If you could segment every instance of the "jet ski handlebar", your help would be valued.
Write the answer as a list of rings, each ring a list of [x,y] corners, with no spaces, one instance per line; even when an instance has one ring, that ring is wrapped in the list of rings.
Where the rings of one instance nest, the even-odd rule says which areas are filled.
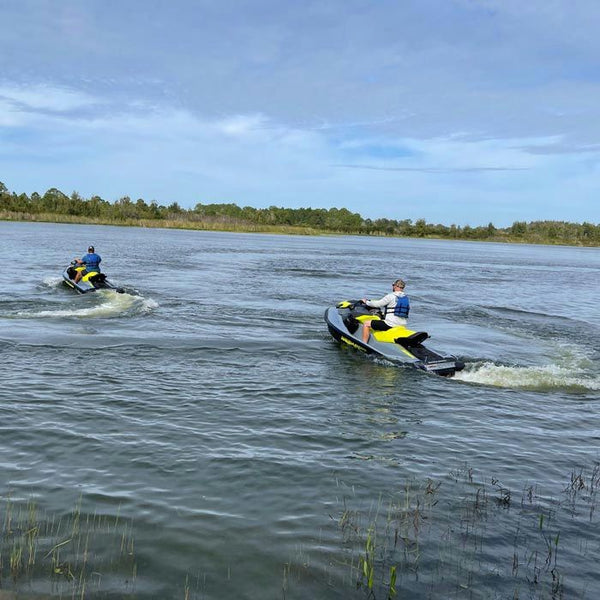
[[[346,309],[353,313],[360,315],[365,315],[369,314],[374,316],[378,316],[382,317],[381,309],[374,307],[370,307],[361,300],[353,300],[351,301],[347,301],[339,302],[336,307],[339,309]]]

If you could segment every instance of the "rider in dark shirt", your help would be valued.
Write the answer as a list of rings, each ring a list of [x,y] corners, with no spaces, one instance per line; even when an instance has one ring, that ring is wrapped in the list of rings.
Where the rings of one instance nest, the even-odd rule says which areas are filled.
[[[83,275],[92,272],[100,273],[100,266],[101,258],[95,251],[94,246],[90,246],[88,249],[88,253],[84,255],[81,259],[74,259],[78,266],[84,265],[85,269],[77,271],[74,281],[77,283],[79,282]]]

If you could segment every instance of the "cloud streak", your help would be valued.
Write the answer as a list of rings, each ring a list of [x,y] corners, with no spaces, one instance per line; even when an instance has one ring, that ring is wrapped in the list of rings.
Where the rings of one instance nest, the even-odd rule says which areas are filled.
[[[382,166],[351,164],[339,164],[333,166],[338,168],[361,169],[381,171],[418,172],[435,174],[464,173],[492,172],[513,171],[524,171],[529,169],[525,167],[495,167],[491,166],[483,167],[455,167],[451,168],[429,167],[400,167]]]
[[[0,85],[0,100],[12,106],[15,111],[24,110],[43,112],[47,111],[68,112],[93,105],[95,101],[90,95],[74,89],[60,88],[54,86],[41,84],[31,85],[5,85]]]

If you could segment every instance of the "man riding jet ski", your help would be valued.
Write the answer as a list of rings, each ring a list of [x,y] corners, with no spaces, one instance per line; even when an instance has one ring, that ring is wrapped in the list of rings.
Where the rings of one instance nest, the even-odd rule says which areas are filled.
[[[385,331],[395,327],[406,326],[410,308],[410,304],[408,296],[404,293],[405,283],[402,279],[397,279],[392,285],[392,293],[386,295],[379,300],[375,301],[364,299],[360,302],[371,308],[380,308],[383,320],[379,319],[366,319],[362,321],[363,326],[362,339],[364,343],[368,343],[371,329],[379,331]]]
[[[117,287],[107,280],[105,274],[101,273],[99,265],[101,261],[101,257],[95,253],[94,246],[90,246],[87,254],[80,259],[74,259],[63,273],[63,280],[65,284],[80,293],[85,293],[99,289],[112,289],[122,294],[122,289]]]
[[[80,293],[85,293],[95,291],[99,289],[104,289],[113,290],[119,293],[124,293],[123,289],[114,285],[107,279],[105,274],[94,271],[88,271],[80,277],[79,281],[76,281],[77,274],[86,270],[84,266],[79,265],[74,261],[63,271],[63,282],[69,287]]]
[[[411,365],[419,369],[444,376],[451,376],[464,368],[465,364],[453,356],[440,354],[424,346],[423,342],[430,336],[425,332],[416,332],[408,329],[406,325],[410,306],[408,297],[404,293],[405,283],[401,280],[395,280],[392,293],[376,301],[364,300],[339,302],[336,306],[326,310],[324,317],[330,332],[334,339],[370,353],[378,355],[394,363]]]
[[[76,270],[74,281],[75,283],[79,282],[83,275],[92,272],[100,273],[100,263],[102,260],[100,256],[95,251],[94,246],[88,246],[88,252],[80,259],[74,259],[74,261],[79,266],[86,267],[83,269]]]

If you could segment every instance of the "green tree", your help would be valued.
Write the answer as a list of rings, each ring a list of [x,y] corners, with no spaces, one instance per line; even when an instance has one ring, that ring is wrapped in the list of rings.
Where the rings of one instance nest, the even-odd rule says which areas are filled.
[[[521,236],[525,234],[527,231],[527,224],[524,222],[515,221],[512,225],[510,229],[510,233],[517,236]]]

